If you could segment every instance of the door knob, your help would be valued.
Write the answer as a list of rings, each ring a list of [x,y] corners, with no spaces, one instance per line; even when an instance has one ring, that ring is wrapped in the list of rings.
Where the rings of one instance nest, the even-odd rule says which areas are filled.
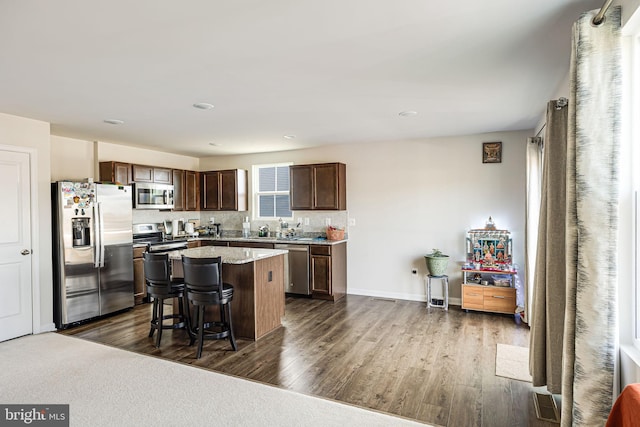
[[[26,249],[25,249],[21,251],[21,254],[25,256],[30,254],[31,252],[30,250]]]

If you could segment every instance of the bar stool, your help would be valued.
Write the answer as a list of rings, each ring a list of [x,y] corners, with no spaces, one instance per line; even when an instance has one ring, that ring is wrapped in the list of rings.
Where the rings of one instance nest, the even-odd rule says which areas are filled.
[[[427,308],[432,307],[443,308],[444,310],[448,310],[448,295],[449,283],[447,275],[434,276],[429,274],[427,277]],[[442,284],[443,292],[443,299],[438,299],[432,298],[432,279],[440,279]],[[437,303],[441,301],[441,304]]]
[[[184,272],[184,281],[186,288],[187,299],[196,309],[190,332],[191,344],[197,339],[198,343],[196,358],[201,358],[204,339],[220,339],[229,338],[233,350],[237,351],[232,325],[231,304],[233,297],[233,286],[222,281],[222,266],[221,257],[205,258],[190,258],[183,255],[182,259]],[[219,306],[220,321],[205,321],[205,309],[210,306]]]
[[[188,328],[188,318],[185,312],[187,306],[185,296],[185,290],[184,283],[180,280],[171,280],[169,259],[167,253],[154,253],[144,252],[143,257],[144,273],[147,286],[148,297],[153,298],[153,313],[150,325],[149,337],[152,338],[154,333],[157,329],[157,334],[155,347],[159,348],[163,329],[177,329]],[[168,299],[173,299],[178,297],[179,307],[179,314],[164,315],[164,301]],[[163,321],[177,318],[177,322],[167,324]]]

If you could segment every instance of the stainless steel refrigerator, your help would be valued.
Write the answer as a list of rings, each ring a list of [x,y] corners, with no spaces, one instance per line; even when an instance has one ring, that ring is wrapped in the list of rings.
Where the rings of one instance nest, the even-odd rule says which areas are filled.
[[[57,328],[64,328],[74,323],[133,307],[134,303],[132,236],[132,191],[130,186],[65,181],[52,183],[54,294],[54,318]]]

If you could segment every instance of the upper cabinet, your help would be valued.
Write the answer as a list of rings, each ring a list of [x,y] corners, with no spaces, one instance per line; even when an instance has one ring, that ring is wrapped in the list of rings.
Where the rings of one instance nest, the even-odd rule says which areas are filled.
[[[174,190],[174,211],[198,211],[200,207],[200,185],[197,172],[185,170],[172,170]]]
[[[244,211],[248,210],[248,189],[247,170],[234,169],[233,170],[213,171],[202,172],[201,187],[202,198],[201,199],[201,210],[207,210],[234,211]]]
[[[150,166],[142,165],[138,165],[134,164],[132,167],[133,182],[149,182],[165,184],[172,184],[172,170],[167,168],[162,168]]]
[[[299,165],[290,165],[290,192],[291,210],[346,210],[346,165],[342,163],[325,163],[321,164]]]
[[[184,184],[184,210],[189,211],[200,211],[200,187],[199,172],[191,171],[185,171]]]
[[[172,177],[174,189],[174,204],[173,211],[181,211],[185,210],[185,194],[184,190],[185,180],[185,170],[172,170]]]
[[[104,162],[100,162],[99,167],[100,181],[119,183],[119,184],[128,185],[132,183],[131,174],[131,165],[128,163],[109,161]]]

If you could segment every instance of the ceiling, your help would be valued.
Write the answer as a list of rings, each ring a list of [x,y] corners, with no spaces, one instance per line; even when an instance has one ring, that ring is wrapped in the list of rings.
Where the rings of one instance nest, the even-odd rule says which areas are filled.
[[[467,0],[449,1],[403,0],[182,0],[113,0],[102,2],[79,0],[0,0],[0,112],[51,122],[51,134],[87,140],[120,143],[199,157],[285,150],[332,144],[408,141],[436,137],[534,128],[568,72],[572,23],[585,11],[601,7],[602,0]],[[195,103],[210,103],[215,107],[207,110],[193,108]],[[109,119],[123,120],[123,125],[106,124]],[[403,117],[400,112],[417,112]]]

